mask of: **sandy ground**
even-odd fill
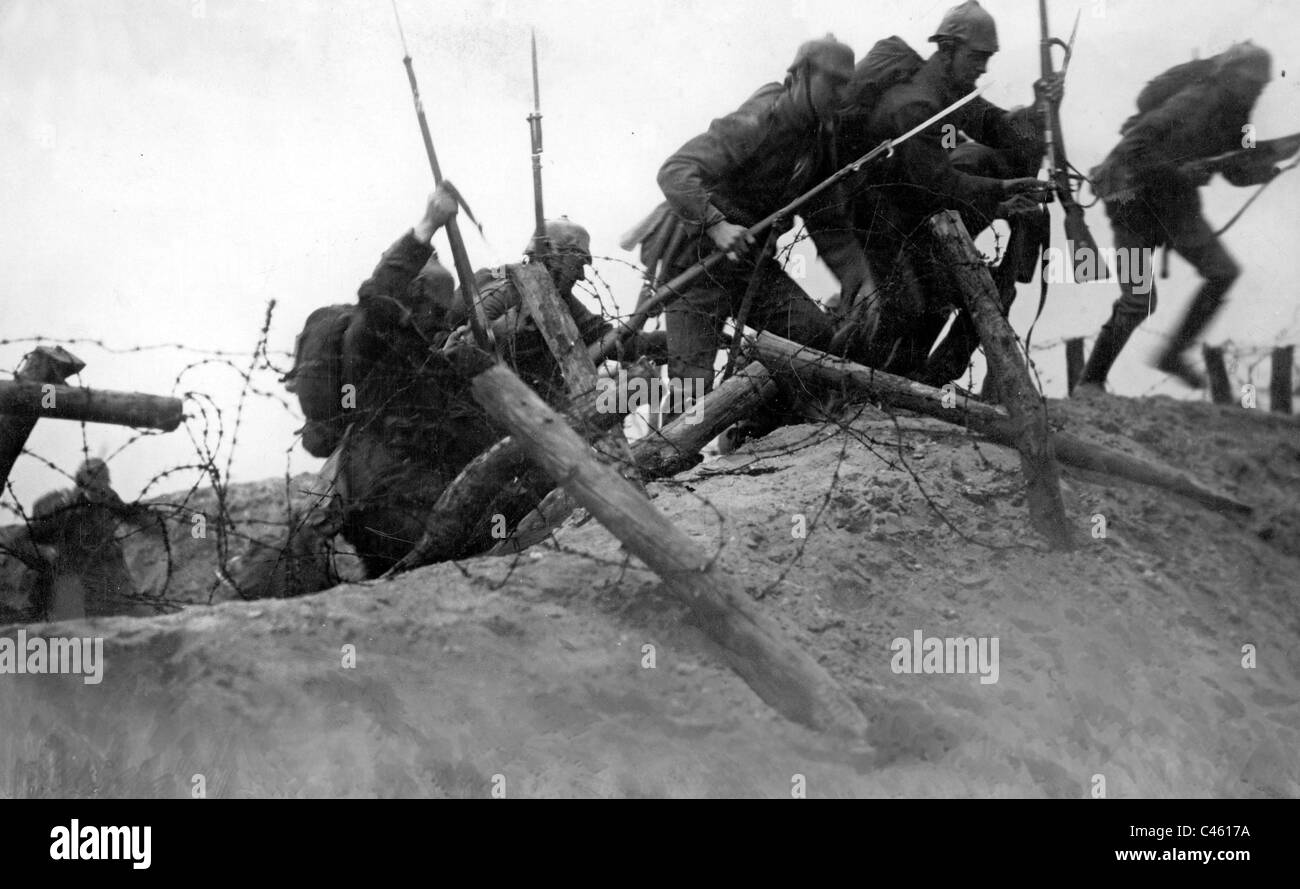
[[[71,676],[0,675],[0,796],[187,796],[200,774],[208,796],[719,796],[788,797],[802,786],[809,797],[975,796],[1087,797],[1103,782],[1108,797],[1296,797],[1300,787],[1300,424],[1255,412],[1174,401],[1102,399],[1089,403],[1050,403],[1054,423],[1097,441],[1176,466],[1257,507],[1249,518],[1220,515],[1173,494],[1066,468],[1063,494],[1084,544],[1073,554],[1049,553],[1028,525],[1016,454],[936,421],[864,410],[841,427],[792,426],[650,489],[656,505],[741,580],[763,608],[840,682],[870,719],[870,748],[849,748],[777,717],[723,662],[658,581],[594,521],[569,524],[550,542],[514,559],[480,559],[423,569],[390,582],[344,586],[306,598],[191,607],[178,614],[30,627],[28,633],[102,635],[106,662],[102,684]],[[998,638],[998,682],[967,674],[895,674],[891,641],[923,636]],[[181,564],[172,594],[207,598],[215,546],[176,528],[172,539]],[[232,491],[231,511],[282,519],[284,479]],[[132,537],[131,561],[145,587],[159,582],[159,562]],[[1106,538],[1091,536],[1097,514],[1106,517]],[[1254,667],[1243,666],[1243,646],[1254,646]],[[806,539],[793,536],[800,514],[808,524]],[[355,646],[355,666],[345,666],[345,646]]]

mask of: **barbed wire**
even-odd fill
[[[193,459],[163,468],[147,479],[130,506],[147,508],[171,523],[161,545],[162,576],[141,590],[113,596],[109,605],[139,607],[159,613],[172,612],[193,604],[212,604],[218,595],[254,598],[259,591],[243,588],[234,565],[265,547],[275,548],[303,527],[308,517],[300,505],[304,494],[292,473],[292,452],[297,440],[288,443],[278,509],[262,502],[236,503],[230,484],[250,399],[260,399],[298,418],[296,407],[277,388],[287,371],[273,360],[294,354],[268,348],[277,301],[270,300],[252,350],[206,349],[175,342],[122,346],[86,337],[66,339],[41,334],[0,340],[0,345],[41,344],[90,345],[118,355],[170,350],[193,356],[174,375],[169,391],[184,403],[183,431],[194,453]],[[800,545],[773,581],[753,593],[757,598],[771,594],[801,562],[842,482],[842,470],[851,442],[863,448],[883,465],[905,473],[930,512],[963,543],[991,550],[1034,550],[1040,548],[1026,543],[999,544],[970,533],[934,498],[924,476],[906,456],[899,411],[885,410],[895,429],[894,443],[879,441],[860,427],[864,404],[859,402],[852,411],[822,418],[811,435],[773,451],[754,455],[754,463],[787,458],[820,444],[831,434],[842,437],[840,448]],[[186,377],[203,368],[223,369],[235,374],[240,386],[232,407],[223,407],[213,395],[186,385]],[[602,319],[612,322],[625,320],[633,314],[620,312],[613,288],[596,264],[580,289],[596,303]],[[661,485],[685,490],[718,518],[711,559],[720,558],[728,545],[725,512],[686,481],[671,478],[658,480]],[[199,559],[176,551],[172,537],[185,535],[192,521],[201,516],[214,544],[210,555]],[[1276,347],[1229,342],[1222,346],[1251,380]],[[28,534],[48,516],[37,515],[20,501],[10,481],[0,499],[0,511],[13,515]],[[0,537],[0,554],[38,572],[48,567],[12,539]],[[545,544],[618,568],[621,578],[629,563],[626,552],[617,560],[567,547],[552,533]],[[111,465],[139,443],[164,433],[137,429],[103,459]],[[1063,348],[1072,337],[1036,342],[1023,357],[1037,379],[1037,356]],[[22,455],[75,484],[74,473],[29,448]],[[778,251],[777,262],[789,265],[795,246],[812,236],[801,226]],[[331,542],[327,554],[335,580],[337,559],[363,556]],[[165,496],[153,493],[170,480],[191,475],[185,489]],[[82,460],[91,459],[87,423],[80,422]],[[621,257],[597,257],[605,262],[621,264],[643,276],[644,268]],[[285,558],[291,586],[297,582],[297,564],[281,551],[275,565]],[[517,553],[497,587],[508,582],[525,553]],[[128,532],[113,531],[116,539],[125,542],[145,532],[138,528]],[[16,617],[13,606],[0,602],[0,621]],[[1001,239],[995,239],[994,257],[983,257],[982,266],[1001,258]],[[391,387],[388,398],[410,394],[405,383]],[[973,389],[975,363],[971,360],[966,370],[968,388]],[[967,429],[962,433],[978,453],[980,440]],[[458,560],[455,568],[470,577],[469,569]],[[1140,329],[1145,335],[1166,338],[1159,332]],[[722,469],[710,475],[745,471]],[[878,287],[871,299],[883,296]],[[1016,336],[1022,352],[1026,343]]]

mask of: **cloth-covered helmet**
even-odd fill
[[[1267,50],[1247,40],[1233,45],[1218,56],[1218,66],[1220,71],[1232,71],[1254,82],[1265,83],[1271,81],[1271,56]]]
[[[824,37],[813,39],[805,42],[798,48],[794,60],[786,71],[793,72],[806,63],[814,69],[841,76],[846,81],[852,76],[854,69],[854,53],[851,47],[839,41],[830,33]]]
[[[946,11],[936,33],[928,39],[932,42],[937,42],[941,39],[952,39],[966,42],[973,50],[991,53],[996,53],[999,49],[995,22],[991,14],[984,10],[976,0],[968,0]]]
[[[590,242],[590,235],[584,227],[572,221],[566,215],[555,219],[545,219],[545,236],[547,243],[539,249],[538,240],[536,236],[531,240],[525,250],[526,255],[534,256],[540,253],[574,253],[583,255],[587,263],[591,263]]]

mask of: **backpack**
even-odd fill
[[[1174,96],[1189,87],[1210,82],[1214,76],[1217,63],[1216,57],[1206,59],[1194,59],[1175,66],[1162,73],[1148,82],[1139,94],[1137,100],[1138,113],[1127,119],[1121,128],[1121,134],[1127,134],[1140,120],[1146,114],[1157,109]]]
[[[307,422],[301,430],[303,446],[314,457],[327,458],[342,438],[347,425],[342,399],[343,386],[353,377],[352,364],[346,357],[350,329],[361,321],[362,313],[358,306],[341,304],[319,307],[309,315],[302,331],[296,339],[294,365],[282,380],[288,391],[296,395]]]
[[[877,42],[857,64],[846,95],[846,106],[853,115],[870,115],[881,96],[895,85],[909,81],[924,65],[922,57],[899,36],[895,35]]]

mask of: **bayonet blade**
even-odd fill
[[[1065,57],[1062,64],[1061,75],[1063,79],[1068,69],[1072,55],[1073,48],[1077,34],[1081,12],[1081,10],[1077,10],[1072,30],[1066,48]]]
[[[531,52],[532,72],[534,103],[534,111],[540,114],[540,96],[537,49],[535,27],[531,34]]]

